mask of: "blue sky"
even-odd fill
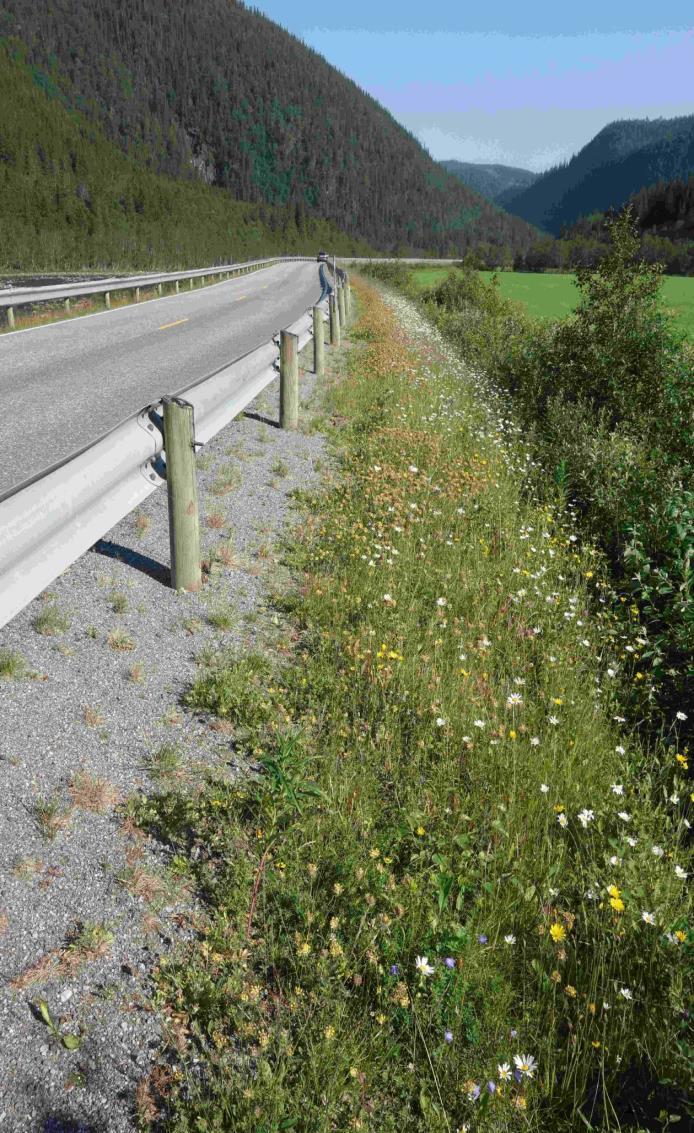
[[[539,171],[572,155],[610,121],[620,118],[673,116],[694,113],[694,3],[675,0],[658,6],[588,1],[570,6],[559,3],[497,3],[484,5],[444,0],[417,1],[346,0],[332,5],[303,0],[254,0],[254,6],[298,36],[374,96],[426,145],[434,157],[515,165]]]

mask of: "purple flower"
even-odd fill
[[[488,942],[488,938],[486,934],[483,933],[478,935],[478,942],[483,945],[487,943]]]
[[[487,1084],[487,1089],[490,1095],[494,1095],[497,1089],[496,1083],[492,1080],[489,1080]]]
[[[511,1029],[509,1033],[509,1035],[511,1039],[515,1039],[517,1036],[517,1030],[515,1029]]]
[[[519,1083],[522,1081],[522,1075],[520,1070],[518,1069],[517,1068],[514,1072],[514,1076],[515,1080]]]
[[[445,966],[449,969],[455,969],[455,959],[451,957],[446,957],[444,961]]]
[[[398,965],[394,964],[390,966],[390,974],[393,976],[397,976],[399,971]]]
[[[481,1089],[479,1085],[475,1084],[473,1088],[470,1092],[470,1100],[477,1101],[481,1093]]]
[[[453,1033],[449,1030],[444,1031],[444,1039],[446,1043],[453,1043]]]

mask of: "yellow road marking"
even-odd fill
[[[176,321],[163,325],[158,328],[160,330],[168,329],[179,325],[188,321],[188,318],[183,318]]]

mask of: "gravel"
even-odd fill
[[[282,585],[283,568],[272,545],[291,515],[291,492],[318,482],[325,449],[322,437],[307,431],[288,433],[278,430],[278,391],[275,384],[206,447],[198,457],[201,515],[220,514],[224,527],[202,526],[204,557],[228,544],[227,564],[215,569],[201,594],[179,595],[168,588],[168,521],[166,491],[158,491],[0,632],[0,650],[22,655],[26,666],[23,675],[0,679],[0,789],[3,798],[0,833],[0,1128],[17,1133],[124,1133],[136,1130],[134,1092],[151,1067],[160,1044],[160,1021],[151,1003],[151,969],[158,956],[189,934],[195,901],[165,880],[166,850],[130,827],[119,803],[138,792],[158,789],[150,760],[165,745],[174,745],[181,759],[181,775],[192,778],[210,764],[235,776],[245,771],[234,762],[228,738],[180,707],[180,698],[195,675],[195,658],[206,646],[252,648],[274,626],[265,604],[268,591]],[[68,619],[53,636],[38,632],[36,618],[55,608]],[[233,629],[217,630],[206,619],[223,605],[232,611]],[[311,398],[313,377],[302,375],[302,406]],[[220,478],[233,468],[234,486],[222,495]],[[55,1030],[42,1019],[37,1004],[45,1000]],[[78,1036],[78,1049],[67,1049],[62,1036]]]

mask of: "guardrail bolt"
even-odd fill
[[[314,365],[314,372],[318,378],[323,378],[325,369],[325,354],[323,310],[318,306],[313,306],[312,312],[313,318]]]
[[[335,346],[339,347],[341,344],[341,337],[339,316],[338,301],[334,292],[329,298],[330,334],[330,340],[331,346]]]
[[[15,320],[14,309],[10,305],[7,309],[7,323],[10,328],[13,329],[15,328]]]
[[[280,426],[284,429],[295,430],[298,426],[299,391],[298,368],[298,335],[282,330],[280,336]]]
[[[167,397],[163,399],[164,440],[168,501],[171,568],[171,585],[174,590],[196,591],[201,588],[200,526],[194,443],[194,413],[192,405],[182,399]]]

